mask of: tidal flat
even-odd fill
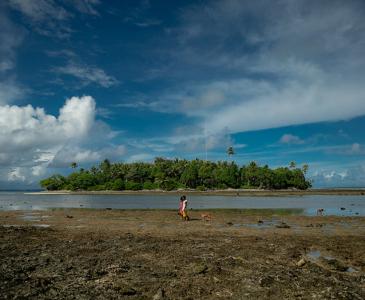
[[[0,211],[0,299],[7,299],[215,299],[365,299],[365,217],[321,216],[305,216],[271,210],[240,210],[236,209],[202,210],[189,211],[191,220],[187,222],[182,221],[175,210],[157,210],[77,209],[70,208],[35,211]]]

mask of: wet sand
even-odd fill
[[[190,211],[191,222],[182,222],[174,210],[125,210],[56,209],[44,211],[0,211],[0,299],[94,299],[342,299],[365,299],[365,217],[312,217],[284,215],[273,215],[270,210],[216,210]],[[203,220],[201,214],[211,214],[212,220]]]

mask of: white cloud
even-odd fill
[[[33,27],[35,31],[42,35],[54,37],[63,38],[69,37],[72,31],[67,21],[72,17],[72,14],[66,11],[64,7],[63,7],[53,0],[39,0],[35,1],[27,0],[9,0],[8,2],[11,8],[18,11],[23,15],[25,20]]]
[[[123,145],[111,145],[100,149],[90,150],[92,149],[85,149],[78,146],[66,146],[60,149],[55,155],[50,163],[50,167],[68,167],[72,162],[76,162],[79,164],[86,164],[99,162],[105,159],[108,159],[114,161],[122,161],[127,151],[126,147]]]
[[[168,113],[179,113],[200,118],[202,128],[205,121],[211,134],[227,129],[231,133],[327,121],[347,120],[365,114],[365,87],[363,83],[365,76],[365,63],[363,56],[365,49],[365,37],[360,33],[365,31],[365,24],[363,17],[365,6],[358,1],[322,1],[318,2],[296,1],[257,1],[251,2],[234,0],[208,2],[203,5],[196,4],[182,11],[179,27],[170,30],[172,40],[177,43],[171,54],[172,66],[169,76],[180,78],[189,74],[189,81],[183,81],[174,88],[164,92],[152,100],[136,103],[135,106]]]
[[[341,170],[321,170],[316,172],[311,178],[315,187],[365,187],[365,165],[361,164],[354,166],[350,166]]]
[[[116,145],[110,144],[109,140],[115,136],[107,125],[95,120],[96,109],[95,100],[91,96],[70,97],[60,109],[58,116],[47,114],[43,108],[35,108],[30,105],[25,106],[7,105],[0,106],[0,172],[1,178],[14,182],[32,183],[36,184],[39,179],[49,173],[51,168],[67,167],[72,160],[80,163],[87,163],[98,162],[102,159],[107,158],[114,160],[121,159],[126,152],[126,148],[122,145]],[[0,186],[5,184],[1,181]]]
[[[80,98],[74,97],[67,100],[65,104],[60,110],[58,118],[52,115],[47,115],[43,108],[34,108],[30,105],[22,107],[5,105],[0,107],[0,136],[1,152],[8,151],[12,149],[26,149],[30,147],[41,147],[48,144],[54,146],[69,140],[81,139],[85,137],[93,125],[95,113],[95,102],[93,98],[89,96],[84,96]]]
[[[70,12],[70,8],[76,10],[78,13],[98,16],[99,14],[95,7],[101,3],[97,0],[67,0],[60,3],[54,0],[38,0],[34,1],[30,0],[8,0],[9,6],[23,15],[26,22],[31,25],[34,30],[39,34],[51,37],[56,37],[62,39],[67,38],[72,34],[73,30],[70,25],[70,19],[74,18],[75,14]]]
[[[151,161],[153,160],[155,156],[149,153],[140,153],[132,155],[128,158],[128,162],[134,162],[147,161]]]
[[[283,144],[303,144],[304,142],[300,137],[290,134],[284,134],[280,139],[280,141],[279,142]]]
[[[66,145],[74,143],[81,143],[87,139],[91,131],[96,125],[94,118],[95,114],[95,102],[92,97],[88,96],[82,97],[73,97],[67,100],[64,106],[60,109],[60,113],[58,117],[51,115],[45,113],[44,109],[40,108],[34,108],[30,105],[22,107],[13,105],[0,106],[0,173],[2,177],[13,182],[19,181],[25,184],[34,182],[46,173],[48,166],[53,159],[56,153]]]
[[[12,169],[11,169],[8,174],[8,178],[7,176],[8,181],[25,181],[26,177],[22,174],[21,169],[22,168],[17,167]]]
[[[19,11],[29,18],[34,21],[39,22],[49,19],[63,20],[67,19],[70,15],[66,11],[65,9],[56,4],[56,2],[52,0],[39,0],[35,1],[27,0],[9,0],[10,5],[15,9]]]
[[[20,86],[15,82],[10,80],[11,81],[7,80],[9,81],[0,82],[0,105],[3,105],[8,103],[15,102],[14,101],[22,98],[26,92],[24,88]]]
[[[89,85],[87,84],[95,83],[103,87],[107,88],[118,84],[118,80],[113,77],[106,74],[105,71],[97,67],[78,64],[73,62],[69,62],[66,66],[55,68],[54,71],[58,73],[73,76],[81,80],[84,85]]]
[[[357,143],[354,143],[349,145],[345,145],[334,147],[332,147],[327,150],[327,153],[331,154],[344,155],[349,155],[354,156],[365,155],[365,149],[361,144]]]
[[[94,15],[95,16],[99,16],[99,14],[96,8],[97,6],[101,4],[102,3],[98,0],[68,0],[68,2],[74,6],[78,11],[84,14]]]

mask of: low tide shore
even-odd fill
[[[68,195],[66,194],[75,195],[170,195],[179,195],[183,194],[190,195],[200,195],[235,196],[282,196],[299,195],[297,196],[306,195],[365,195],[365,189],[319,189],[297,190],[273,190],[251,189],[227,189],[223,190],[209,190],[205,191],[189,190],[175,190],[171,191],[155,190],[149,190],[131,191],[127,190],[123,191],[69,191],[65,190],[57,191],[28,192],[24,194],[41,195]]]
[[[365,217],[311,217],[275,214],[262,210],[195,210],[189,212],[191,221],[183,222],[174,210],[53,209],[44,211],[0,211],[0,299],[26,299],[239,299],[365,299]]]

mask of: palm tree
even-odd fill
[[[78,167],[78,166],[76,162],[72,162],[70,165],[72,169],[73,168],[74,169]]]
[[[302,168],[302,170],[305,176],[307,173],[309,168],[308,164],[304,164]]]
[[[235,154],[234,149],[231,145],[229,148],[228,146],[227,153],[229,157],[230,157]]]
[[[291,161],[289,167],[291,169],[295,169],[296,167],[296,163],[293,161]]]

